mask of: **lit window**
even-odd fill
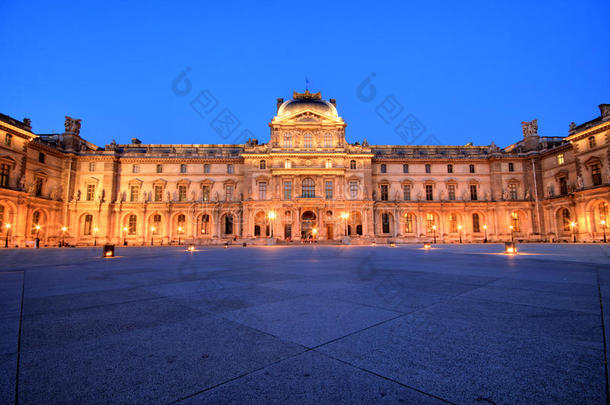
[[[450,214],[449,217],[449,229],[450,233],[457,233],[457,216],[454,214]]]
[[[225,188],[226,200],[228,201],[232,201],[233,197],[233,186],[231,185],[227,185]]]
[[[40,229],[36,229],[36,225],[40,225],[40,211],[35,211],[32,216],[32,234],[38,234],[39,230]]]
[[[205,201],[209,201],[210,197],[210,187],[205,185],[201,187],[202,191],[202,200]]]
[[[265,200],[266,198],[266,189],[267,183],[265,182],[259,182],[258,187],[259,196],[259,200]]]
[[[135,215],[130,215],[128,219],[128,233],[131,235],[135,235],[137,231],[137,216]]]
[[[430,213],[427,213],[426,216],[426,220],[427,220],[426,224],[427,226],[426,228],[428,233],[432,233],[436,230],[434,229],[435,225],[435,219],[434,214]]]
[[[517,212],[512,212],[511,217],[511,221],[512,231],[516,232],[520,232],[520,218]]]
[[[571,229],[571,220],[570,211],[567,209],[565,207],[562,211],[562,225],[563,231],[570,231]]]
[[[509,190],[510,199],[513,200],[517,200],[517,184],[513,183],[508,184]]]
[[[413,233],[414,231],[414,215],[412,214],[406,214],[405,217],[405,233]]]
[[[209,225],[210,219],[208,214],[204,214],[201,218],[201,234],[208,234],[209,232]]]
[[[286,160],[285,163],[285,168],[289,168],[288,169],[292,167],[292,162],[290,160]]]
[[[326,160],[325,165],[326,168],[332,168],[332,160]]]
[[[558,154],[557,157],[557,164],[561,165],[564,164],[564,155],[562,154]]]
[[[152,231],[154,235],[158,235],[160,233],[161,223],[161,215],[159,214],[155,214],[153,217],[153,224],[154,230]]]

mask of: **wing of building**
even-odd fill
[[[81,121],[67,116],[63,134],[34,134],[29,118],[22,121],[0,114],[0,236],[8,246],[26,246],[39,237],[43,245],[108,243],[127,244],[223,243],[228,240],[263,241],[272,236],[281,240],[315,239],[341,241],[349,234],[351,243],[436,241],[443,242],[470,242],[518,240],[531,241],[601,241],[604,237],[610,199],[610,104],[600,104],[601,116],[581,125],[571,124],[567,137],[539,137],[536,120],[523,123],[523,139],[503,149],[495,146],[470,146],[374,145],[345,142],[345,123],[338,113],[335,100],[324,101],[319,93],[294,93],[291,100],[278,99],[276,116],[271,120],[269,143],[250,140],[244,144],[144,144],[134,138],[131,144],[109,144],[102,148],[89,143],[80,136]]]

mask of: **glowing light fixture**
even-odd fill
[[[505,254],[512,255],[517,254],[517,248],[515,243],[513,242],[505,242]]]
[[[110,258],[115,256],[115,246],[110,244],[106,244],[103,248],[103,257],[106,258]]]
[[[426,250],[430,250],[432,246],[432,243],[428,242],[425,242],[423,246],[423,249]]]

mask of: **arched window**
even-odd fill
[[[128,231],[129,235],[135,235],[137,232],[137,216],[135,215],[130,215],[128,218]]]
[[[563,231],[568,232],[571,230],[570,224],[572,223],[571,218],[570,211],[566,208],[565,208],[561,210],[562,226]]]
[[[599,211],[599,220],[602,221],[607,221],[608,206],[607,205],[605,202],[601,202],[598,207]],[[607,226],[610,224],[606,224]]]
[[[184,231],[184,230],[186,219],[184,214],[179,214],[177,217],[177,224],[178,228],[182,228],[182,231]]]
[[[158,235],[160,233],[161,223],[162,219],[160,214],[155,214],[153,217],[153,222],[152,226],[154,227],[153,233],[154,235]]]
[[[266,169],[266,161],[264,160],[260,160],[259,165],[259,169],[264,170]]]
[[[83,235],[91,235],[92,229],[93,217],[91,214],[87,214],[86,216],[85,214],[84,222]]]
[[[3,205],[0,205],[0,233],[3,232],[4,228],[5,213],[5,209]]]
[[[511,221],[512,231],[516,232],[520,232],[520,219],[519,215],[516,211],[511,213]]]
[[[227,235],[233,234],[233,219],[232,215],[228,214],[224,216],[224,233]]]
[[[308,133],[307,132],[304,136],[304,140],[303,147],[306,148],[311,148],[313,147],[313,143],[312,134]]]
[[[355,160],[351,160],[350,163],[350,169],[356,169],[356,162]]]
[[[324,136],[324,146],[327,148],[333,147],[333,143],[332,134],[328,133],[327,132]]]
[[[412,214],[406,214],[405,217],[405,233],[413,233],[414,231],[414,215]]]
[[[428,213],[426,214],[427,226],[427,232],[429,233],[433,233],[433,230],[434,232],[436,226],[435,222],[435,218],[433,213]]]
[[[314,181],[310,178],[307,178],[303,180],[302,185],[302,197],[305,198],[314,198],[315,196],[315,185]]]
[[[201,234],[208,234],[209,232],[209,215],[207,214],[203,214],[201,218]]]
[[[480,219],[478,214],[477,213],[473,213],[475,214],[472,214],[472,220],[473,232],[475,233],[479,233],[480,231]]]
[[[33,235],[37,234],[38,230],[37,231],[36,226],[40,224],[40,211],[35,211],[32,216],[32,228],[31,232]]]
[[[450,232],[453,233],[457,233],[457,218],[456,214],[450,214],[449,217],[449,224]]]
[[[292,135],[289,133],[285,133],[283,137],[283,147],[286,148],[292,148]]]

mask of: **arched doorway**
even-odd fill
[[[317,232],[317,227],[316,216],[313,211],[305,211],[301,217],[301,237],[305,239],[312,239],[314,232],[315,228]]]

